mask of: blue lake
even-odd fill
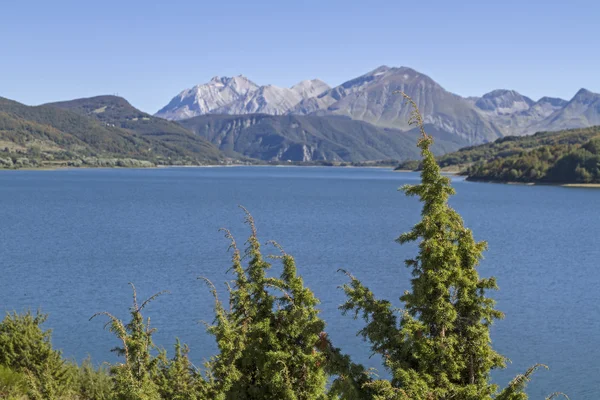
[[[159,344],[170,349],[176,337],[189,344],[193,361],[198,364],[216,352],[215,344],[200,321],[212,321],[213,298],[198,276],[209,277],[224,294],[230,257],[227,241],[217,229],[227,226],[242,244],[249,233],[238,205],[246,206],[256,218],[260,241],[275,240],[296,258],[300,273],[321,301],[322,314],[333,342],[363,363],[381,369],[378,359],[369,357],[368,345],[354,334],[363,324],[337,311],[345,296],[338,288],[347,278],[336,270],[345,268],[372,288],[378,297],[390,299],[400,308],[399,296],[409,285],[410,274],[402,261],[415,255],[416,246],[400,246],[393,241],[420,219],[420,203],[395,190],[402,185],[419,181],[416,173],[395,173],[385,169],[264,167],[238,167],[230,168],[181,168],[130,170],[0,171],[0,309],[9,310],[41,309],[50,314],[46,326],[53,329],[53,343],[69,357],[80,361],[89,354],[96,362],[116,360],[110,349],[119,344],[99,320],[87,321],[96,311],[108,311],[125,319],[132,295],[127,283],[134,282],[142,298],[164,289],[171,291],[147,307]],[[451,205],[460,212],[478,240],[488,240],[489,247],[479,271],[482,276],[496,275],[501,290],[493,294],[506,318],[493,326],[492,337],[496,350],[513,360],[505,370],[494,373],[494,379],[502,385],[537,362],[549,365],[550,371],[538,371],[528,389],[532,399],[541,399],[553,391],[563,391],[573,399],[600,399],[600,225],[600,190],[543,186],[525,186],[471,183],[453,176],[457,195],[451,198]]]

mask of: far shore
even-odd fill
[[[463,176],[459,170],[449,169],[447,170],[441,169],[441,173],[445,175],[459,176]],[[405,173],[420,173],[420,171],[407,169],[403,169],[397,170],[395,168],[394,172]]]
[[[4,169],[0,168],[0,171],[48,171],[104,169],[141,169],[139,170],[152,169],[181,168],[206,168],[229,167],[284,167],[313,168],[317,167],[340,168],[376,168],[391,169],[395,172],[405,173],[410,172],[420,172],[407,169],[395,170],[390,166],[374,166],[364,165],[360,166],[348,165],[309,165],[293,164],[219,164],[197,165],[160,165],[149,167],[105,167],[83,166],[78,167],[70,166],[52,166],[30,167],[15,169]],[[494,180],[468,180],[469,182],[480,183],[488,183],[514,185],[529,186],[557,186],[569,188],[600,188],[600,183],[556,183],[534,182],[492,181]],[[458,170],[442,170],[443,175],[461,176]]]
[[[569,184],[563,184],[560,186],[566,187],[570,187],[589,188],[600,188],[600,183],[573,183]]]
[[[556,186],[569,188],[600,188],[600,183],[563,183],[541,182],[522,182],[504,181],[482,180],[476,179],[474,180],[468,180],[466,181],[477,183],[485,183],[502,184],[509,185],[532,186]]]
[[[368,168],[389,169],[393,169],[393,166],[369,165],[306,165],[289,163],[291,164],[218,164],[196,165],[160,165],[144,167],[124,167],[116,166],[112,167],[108,166],[49,166],[47,165],[38,167],[8,168],[0,168],[0,171],[49,171],[68,170],[111,169],[156,169],[179,168],[206,168],[229,167],[290,167],[313,168],[317,167],[338,168]],[[409,173],[413,171],[405,171]]]

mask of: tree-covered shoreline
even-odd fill
[[[475,181],[510,183],[564,184],[600,184],[600,126],[590,128],[569,130],[557,132],[542,132],[528,137],[506,137],[491,143],[467,148],[439,157],[438,162],[443,169],[453,168],[461,174],[467,176],[466,180]],[[398,169],[407,169],[418,170],[421,163],[414,161],[399,164]]]

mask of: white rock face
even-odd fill
[[[180,120],[206,114],[243,114],[262,113],[276,115],[285,114],[303,100],[319,94],[330,88],[328,85],[318,79],[302,81],[291,88],[283,88],[271,85],[259,86],[242,75],[234,77],[213,77],[210,82],[192,87],[183,91],[173,98],[170,103],[155,114],[159,117],[172,120]]]
[[[177,120],[184,119],[208,113],[217,113],[219,109],[225,107],[234,102],[239,101],[249,94],[257,90],[260,87],[245,77],[241,75],[239,76],[230,78],[226,77],[215,77],[208,83],[192,87],[183,91],[173,98],[169,104],[159,111],[156,115],[166,119]]]
[[[311,80],[306,80],[302,81],[295,85],[291,87],[291,90],[299,94],[302,99],[306,99],[314,97],[319,95],[329,89],[331,87],[324,82],[318,79],[313,79]]]
[[[520,94],[513,90],[495,90],[486,94],[475,102],[475,106],[482,111],[498,115],[504,115],[529,110],[534,103],[534,101],[527,97]]]
[[[291,108],[301,101],[302,97],[297,93],[290,89],[269,85],[261,87],[247,96],[239,102],[233,102],[229,105],[223,108],[222,113],[229,114],[245,114],[260,113],[274,115],[279,115],[284,114]]]
[[[501,135],[484,117],[477,112],[469,101],[447,91],[426,75],[407,67],[393,68],[382,66],[375,70],[337,86],[315,97],[301,101],[290,113],[296,114],[341,115],[371,123],[378,126],[406,130],[413,129],[408,123],[411,109],[404,104],[404,99],[395,91],[403,91],[413,98],[423,114],[425,122],[474,143],[497,138]]]

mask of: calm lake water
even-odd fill
[[[212,321],[213,300],[207,288],[196,277],[207,276],[223,290],[229,263],[228,242],[217,229],[227,226],[242,244],[248,233],[239,204],[246,206],[255,216],[261,241],[276,240],[295,258],[305,281],[321,300],[322,314],[334,343],[367,365],[380,368],[377,358],[369,358],[368,346],[354,334],[363,324],[336,310],[345,298],[337,286],[347,281],[337,268],[347,269],[370,286],[379,297],[391,299],[399,307],[398,297],[408,287],[410,276],[402,261],[415,255],[415,246],[399,246],[393,240],[419,220],[420,203],[395,190],[403,184],[416,182],[419,175],[379,169],[239,167],[231,168],[181,168],[133,170],[0,171],[0,309],[9,310],[38,309],[50,314],[46,326],[53,329],[53,344],[78,361],[89,355],[97,362],[116,359],[109,350],[119,343],[103,328],[104,320],[87,321],[96,311],[108,311],[126,319],[132,295],[127,282],[134,282],[142,298],[164,289],[171,291],[146,309],[157,331],[156,341],[169,349],[177,336],[190,345],[192,360],[198,364],[215,352],[214,342],[199,321]],[[543,186],[521,186],[472,183],[453,177],[456,194],[450,204],[460,212],[477,239],[490,243],[480,270],[482,276],[496,275],[501,290],[493,294],[506,318],[495,325],[492,332],[495,348],[513,362],[493,376],[501,385],[536,362],[547,364],[551,370],[538,372],[528,388],[532,399],[540,399],[553,391],[564,391],[573,399],[600,399],[600,212],[600,190]]]

